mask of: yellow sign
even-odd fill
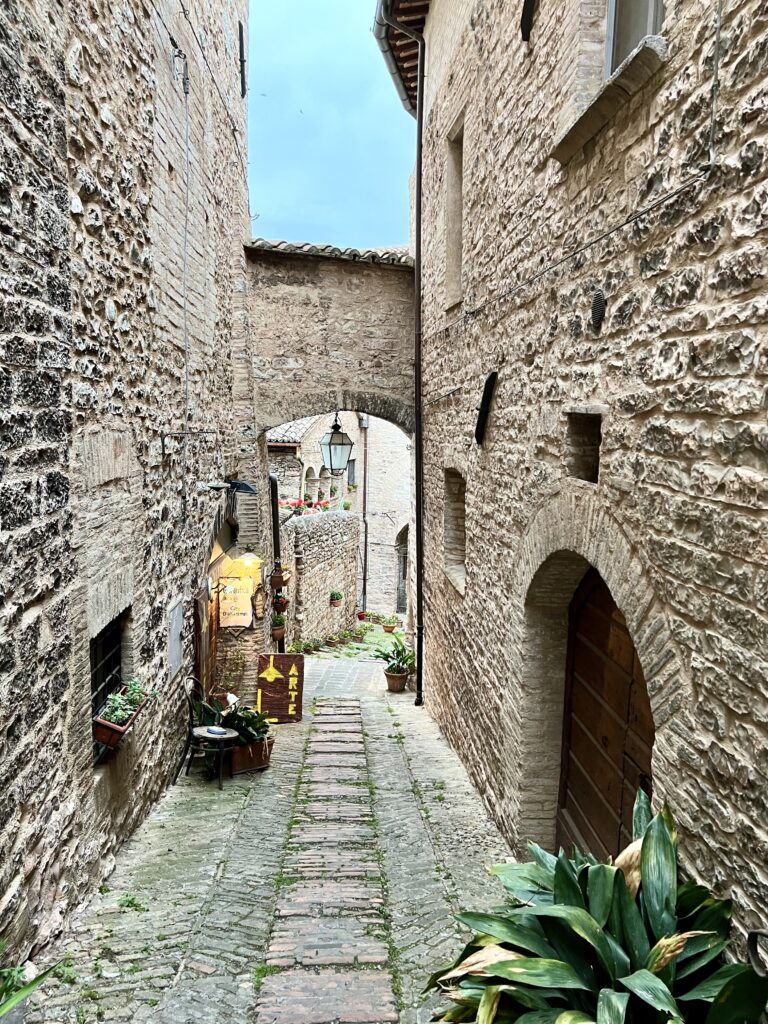
[[[223,628],[249,628],[253,621],[253,609],[251,600],[254,589],[254,580],[250,577],[237,578],[233,577],[222,577],[219,581],[219,625]]]

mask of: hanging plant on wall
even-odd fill
[[[768,999],[768,981],[747,964],[724,961],[730,944],[731,902],[714,897],[706,887],[690,881],[679,883],[677,832],[668,808],[653,817],[647,795],[639,792],[634,810],[634,841],[611,865],[575,850],[572,858],[551,855],[532,843],[529,848],[534,859],[531,863],[499,865],[493,869],[512,898],[510,908],[494,913],[463,913],[457,919],[476,933],[455,963],[436,972],[428,982],[455,1004],[435,1018],[445,1021],[517,1022],[527,1024],[759,1024]]]
[[[337,590],[333,590],[330,595],[330,603],[332,607],[339,607],[342,605],[343,597],[343,593]]]

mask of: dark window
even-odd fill
[[[92,715],[97,714],[104,705],[109,695],[121,687],[123,680],[123,635],[128,616],[128,611],[110,622],[90,643],[90,658],[92,709]],[[93,743],[94,764],[98,764],[109,751],[102,744]]]
[[[454,130],[447,144],[445,235],[446,254],[445,271],[445,306],[448,308],[462,301],[463,297],[463,230],[464,208],[464,128],[462,124]]]
[[[600,448],[602,440],[602,416],[597,414],[568,413],[568,443],[567,458],[569,475],[596,484],[599,479],[600,457]]]
[[[356,485],[357,482],[356,477],[356,461],[352,459],[348,461],[347,470],[347,481],[349,485]]]
[[[608,72],[612,74],[646,36],[658,34],[663,24],[665,13],[663,0],[609,0],[608,23]]]

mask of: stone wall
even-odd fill
[[[203,585],[214,524],[225,502],[205,484],[235,470],[241,453],[232,431],[233,359],[248,349],[242,242],[248,229],[244,141],[245,104],[239,95],[238,21],[246,22],[246,0],[196,3],[187,18],[172,0],[127,4],[10,0],[0,14],[0,199],[3,222],[0,341],[0,524],[3,555],[0,622],[0,930],[19,959],[48,940],[94,881],[109,872],[114,851],[140,821],[168,781],[185,732],[181,671],[169,678],[169,649],[181,642],[183,669],[192,664],[192,594]],[[123,615],[123,670],[159,692],[119,752],[95,770],[92,763],[89,641],[111,620]],[[182,637],[168,636],[171,613],[182,601]],[[183,57],[175,57],[171,35],[188,59],[189,91],[185,96]],[[184,428],[186,422],[193,437],[165,437]]]
[[[369,535],[368,608],[389,615],[396,611],[398,580],[398,540],[405,530],[408,543],[408,528],[412,519],[411,459],[412,439],[393,424],[375,417],[370,417],[368,434],[369,452],[368,513]],[[358,457],[360,485],[355,496],[358,503],[362,503],[362,452]]]
[[[413,430],[413,269],[408,264],[367,262],[345,257],[299,255],[266,251],[250,245],[247,250],[248,274],[248,305],[254,356],[250,367],[253,408],[246,414],[255,415],[261,429],[315,414],[324,414],[337,408],[364,411],[390,419],[407,430]]]
[[[366,434],[368,446],[368,524],[369,530],[368,609],[390,614],[396,610],[398,583],[397,537],[407,530],[412,518],[411,452],[412,446],[409,436],[394,424],[374,416],[361,416],[354,412],[340,411],[339,420],[343,430],[353,442],[354,475],[356,483],[349,488],[350,473],[333,478],[324,470],[320,442],[329,429],[334,414],[332,410],[307,425],[298,449],[269,448],[270,470],[279,476],[281,496],[293,499],[307,492],[315,500],[320,490],[332,509],[342,510],[346,501],[361,520],[357,589],[358,599],[362,594],[364,535],[363,512]]]
[[[356,571],[359,540],[359,520],[350,512],[329,512],[323,514],[292,519],[283,529],[283,562],[292,566],[294,573],[290,588],[291,605],[289,609],[290,629],[286,641],[324,638],[351,627],[355,619],[356,597]],[[342,607],[333,609],[330,604],[330,593],[334,590],[342,591],[343,597]]]
[[[456,6],[436,0],[427,23],[430,105],[426,129],[425,203],[426,691],[429,702],[504,830],[520,846],[529,835],[551,843],[559,774],[567,604],[587,564],[598,567],[626,618],[649,686],[657,734],[654,756],[656,800],[669,799],[678,815],[687,870],[734,896],[739,927],[761,924],[768,885],[768,664],[765,389],[768,370],[765,234],[768,185],[765,61],[768,30],[763,4],[746,0],[725,4],[721,54],[721,92],[715,115],[716,166],[705,174],[711,118],[717,4],[667,4],[668,62],[565,167],[548,158],[563,107],[574,100],[573,56],[584,44],[580,2],[538,6],[531,46],[521,43],[517,7],[489,0]],[[464,303],[444,314],[444,205],[447,139],[459,116],[464,116]],[[446,469],[466,478],[466,594],[446,574],[443,537]],[[569,476],[568,413],[603,415],[598,484]],[[494,369],[501,373],[484,445],[476,445],[473,434],[485,378]],[[593,294],[604,291],[608,313],[600,332],[589,323]]]

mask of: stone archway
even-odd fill
[[[577,485],[561,491],[536,514],[522,540],[515,583],[513,635],[519,655],[513,661],[511,686],[517,696],[518,741],[510,752],[506,808],[520,846],[529,838],[547,847],[554,847],[561,771],[569,606],[577,587],[591,566],[599,572],[624,617],[647,681],[656,734],[652,765],[663,796],[666,765],[675,763],[670,739],[664,727],[676,710],[686,703],[689,687],[683,663],[661,603],[653,589],[634,546],[616,519],[604,508],[597,497]]]

